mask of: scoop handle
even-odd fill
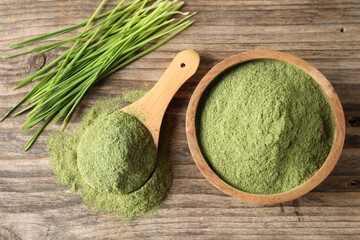
[[[194,75],[199,65],[200,59],[199,55],[195,50],[189,49],[181,52],[177,54],[164,73],[155,86],[144,96],[143,100],[145,105],[148,110],[148,113],[152,115],[152,119],[162,118],[170,102],[176,93],[185,82],[193,75]]]
[[[179,89],[196,71],[199,65],[200,59],[199,54],[195,51],[191,49],[187,49],[177,54],[155,86],[144,96],[140,99],[124,109],[127,112],[134,113],[146,126],[151,132],[154,138],[155,144],[157,145],[163,116],[170,102],[175,94]]]

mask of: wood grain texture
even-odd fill
[[[100,98],[115,96],[126,90],[153,86],[177,52],[191,47],[201,54],[201,62],[198,72],[181,89],[170,104],[163,123],[171,126],[173,139],[170,144],[170,151],[172,155],[174,180],[170,193],[160,209],[155,214],[129,222],[122,222],[116,216],[95,214],[89,207],[81,203],[81,199],[56,182],[45,148],[46,135],[60,128],[55,126],[50,127],[28,153],[20,151],[32,133],[21,134],[19,128],[24,119],[23,115],[0,124],[0,239],[218,239],[360,239],[360,40],[360,2],[355,0],[188,0],[184,11],[197,11],[196,22],[192,27],[159,49],[111,76],[93,88],[76,113],[69,127],[74,127],[85,110]],[[331,175],[322,184],[302,198],[283,204],[260,206],[245,203],[222,193],[210,185],[202,176],[194,164],[186,143],[185,124],[185,113],[189,99],[198,82],[210,68],[223,59],[240,52],[254,49],[269,49],[290,52],[308,61],[321,71],[333,85],[343,104],[347,126],[344,150],[337,165]],[[81,21],[89,17],[100,1],[71,0],[0,0],[0,56],[12,53],[7,47],[13,43]],[[40,57],[24,56],[10,60],[0,59],[0,115],[17,102],[30,87],[13,92],[12,87],[27,75],[55,57],[61,50]],[[116,1],[109,1],[108,7],[114,6]]]

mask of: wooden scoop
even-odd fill
[[[199,65],[200,59],[199,54],[190,48],[177,54],[155,86],[144,96],[135,102],[123,108],[122,111],[134,115],[149,129],[157,147],[158,145],[160,129],[163,117],[168,105],[175,94],[178,90],[196,71]]]

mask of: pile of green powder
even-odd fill
[[[156,161],[157,149],[150,132],[136,117],[118,110],[110,114],[101,116],[90,126],[86,130],[82,135],[77,148],[77,162],[78,168],[85,182],[98,191],[126,193],[133,192],[142,186],[147,180],[152,172]]]
[[[269,194],[287,191],[303,183],[315,174],[325,161],[332,145],[334,129],[332,111],[325,95],[319,86],[312,77],[300,69],[290,64],[275,60],[254,60],[233,67],[218,76],[206,90],[200,102],[197,112],[197,135],[204,156],[214,171],[229,184],[243,191],[259,194]]]
[[[85,114],[79,127],[74,134],[64,133],[58,133],[51,136],[48,141],[48,147],[55,174],[62,183],[80,194],[85,202],[93,206],[101,212],[107,213],[114,212],[125,218],[132,218],[138,215],[154,211],[163,201],[171,185],[172,179],[166,144],[168,140],[166,135],[161,134],[158,152],[148,129],[136,118],[119,110],[125,102],[132,102],[144,95],[146,91],[135,90],[124,93],[121,97],[100,101]]]

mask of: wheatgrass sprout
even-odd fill
[[[62,120],[62,130],[66,126],[75,110],[89,89],[98,81],[158,48],[190,26],[194,22],[189,20],[195,13],[181,12],[180,10],[184,3],[180,1],[160,0],[156,1],[146,0],[121,1],[116,7],[109,11],[100,13],[107,0],[103,0],[88,20],[81,23],[10,46],[14,49],[31,46],[38,43],[75,30],[82,28],[80,33],[65,39],[43,44],[28,50],[8,56],[10,58],[26,54],[40,55],[66,45],[71,46],[65,52],[36,72],[28,76],[15,86],[16,90],[34,81],[38,82],[0,121],[12,116],[27,114],[25,122],[22,126],[23,132],[38,127],[35,133],[25,146],[24,151],[29,149],[46,126],[50,123],[56,123]]]

